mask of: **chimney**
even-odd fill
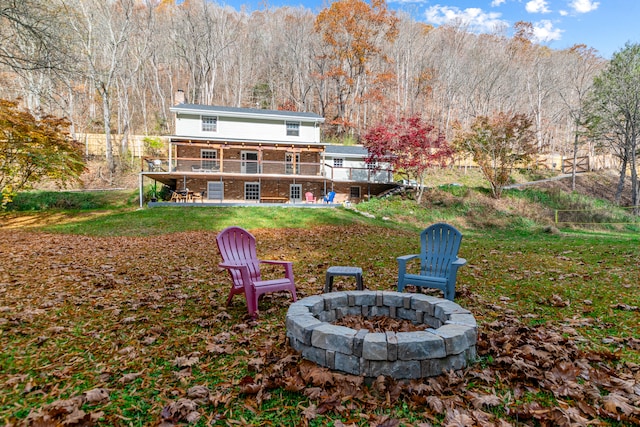
[[[180,89],[176,91],[175,96],[175,105],[182,104],[186,103],[184,91],[181,89]]]

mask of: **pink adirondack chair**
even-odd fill
[[[217,235],[216,240],[223,262],[218,265],[229,271],[233,283],[227,301],[228,306],[235,294],[244,294],[246,299],[248,311],[251,317],[257,317],[258,307],[258,300],[261,295],[268,293],[285,290],[291,292],[293,301],[297,301],[297,296],[294,281],[292,262],[286,261],[261,260],[257,258],[255,237],[247,231],[239,227],[232,226],[225,229]],[[260,264],[280,265],[284,268],[285,278],[262,281],[260,268]]]
[[[307,203],[315,203],[316,201],[316,199],[312,192],[306,192],[305,194],[305,198]]]

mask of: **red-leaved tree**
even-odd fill
[[[444,167],[452,158],[453,150],[448,144],[444,135],[438,128],[426,122],[418,115],[407,117],[398,118],[390,117],[383,122],[371,127],[362,138],[363,142],[369,153],[368,162],[372,163],[389,162],[397,172],[404,173],[408,179],[415,179],[418,185],[417,196],[417,201],[420,202],[423,194],[425,176],[428,169],[435,167]]]

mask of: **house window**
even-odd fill
[[[360,191],[360,187],[358,186],[354,186],[350,187],[350,198],[353,199],[359,199],[360,197],[361,192]]]
[[[300,174],[300,153],[291,153],[289,152],[285,154],[285,174]],[[295,156],[295,173],[294,170],[294,154]]]
[[[202,158],[200,167],[204,170],[208,171],[219,170],[218,162],[217,157],[218,159],[218,151],[214,150],[202,149],[201,152],[201,158]]]
[[[289,136],[299,136],[300,132],[300,122],[291,122],[287,121],[286,124],[286,135]]]
[[[202,131],[205,132],[216,132],[217,130],[217,117],[213,116],[202,116]]]
[[[247,182],[246,181],[244,190],[245,196],[245,200],[260,200],[260,183],[258,182]]]
[[[341,158],[334,158],[333,161],[333,167],[336,168],[342,168],[343,166],[343,159]]]
[[[367,169],[371,170],[375,170],[379,167],[378,166],[377,162],[373,161],[371,162],[367,162],[366,165]]]

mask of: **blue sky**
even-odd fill
[[[492,32],[497,28],[506,28],[509,35],[514,23],[520,21],[530,22],[534,25],[536,41],[554,49],[564,49],[576,44],[584,44],[597,50],[600,55],[609,59],[613,53],[622,49],[626,42],[640,43],[640,0],[387,0],[390,9],[407,11],[417,20],[438,26],[453,20],[458,20],[466,24],[472,32]],[[286,6],[304,6],[316,13],[329,4],[330,0],[218,0],[222,4],[226,4],[238,9],[243,5],[249,11],[265,8],[265,4],[271,7]]]

